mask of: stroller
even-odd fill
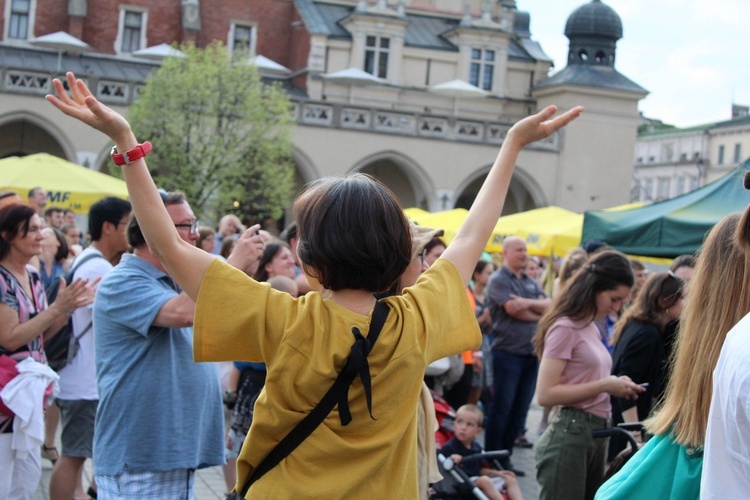
[[[619,471],[625,464],[638,450],[639,446],[631,431],[640,431],[643,435],[643,424],[639,422],[636,423],[621,423],[614,427],[604,429],[594,430],[592,434],[594,438],[618,437],[628,442],[630,446],[626,448],[614,457],[607,465],[603,481],[606,481]]]
[[[472,483],[471,479],[462,468],[458,467],[450,457],[446,457],[438,451],[438,455],[437,462],[444,479],[431,485],[431,493],[430,498],[434,500],[439,499],[474,499],[487,500],[487,498],[481,490]],[[467,463],[473,461],[478,461],[485,462],[498,469],[503,469],[497,460],[509,457],[509,453],[506,449],[501,451],[485,452],[463,457],[462,463]]]
[[[438,424],[438,429],[435,434],[436,445],[437,449],[441,448],[453,437],[454,431],[454,423],[456,415],[455,411],[450,405],[440,394],[435,391],[431,390],[432,399],[434,404],[436,417]]]
[[[470,499],[477,498],[483,500],[487,499],[483,492],[472,483],[471,479],[462,468],[458,467],[450,457],[445,457],[439,450],[454,436],[454,425],[456,414],[454,410],[446,400],[438,393],[431,390],[438,426],[435,436],[437,452],[437,462],[444,479],[431,485],[431,499]],[[500,459],[507,458],[510,453],[506,450],[501,451],[485,452],[463,457],[462,464],[474,461],[481,461],[499,470],[503,469],[499,462]]]

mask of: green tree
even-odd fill
[[[291,104],[280,86],[264,84],[253,66],[230,62],[226,48],[219,42],[202,49],[189,45],[180,47],[187,57],[165,59],[162,66],[149,76],[137,102],[130,108],[130,121],[137,136],[152,141],[154,148],[147,162],[158,185],[168,190],[181,190],[185,193],[198,217],[214,220],[226,213],[235,213],[247,223],[280,218],[291,197],[294,167],[291,158]]]

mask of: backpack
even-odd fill
[[[70,363],[77,353],[79,349],[79,339],[92,328],[92,321],[77,335],[73,335],[73,322],[71,317],[59,331],[52,337],[49,340],[45,339],[44,348],[48,364],[53,370],[58,371]],[[65,279],[66,284],[72,283],[75,271],[86,262],[94,258],[104,258],[101,254],[93,253],[82,258],[61,277],[55,278],[45,290],[50,305],[54,302],[59,291],[61,279]]]

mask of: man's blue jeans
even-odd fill
[[[531,400],[535,391],[538,367],[538,358],[532,354],[528,355],[519,355],[500,350],[493,351],[493,378],[494,392],[485,432],[485,449],[489,451],[500,450],[507,450],[512,453],[514,441],[521,433],[525,424],[525,420]]]

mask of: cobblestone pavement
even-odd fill
[[[518,479],[525,500],[534,500],[538,499],[539,487],[535,477],[535,464],[534,449],[514,448],[512,460],[515,467],[526,472],[526,476]],[[224,499],[226,488],[224,480],[222,467],[213,467],[197,471],[196,477],[196,500],[217,500]],[[533,401],[527,420],[528,431],[527,436],[530,441],[535,442],[537,438],[536,432],[543,410]],[[49,500],[48,488],[52,465],[48,460],[43,459],[43,473],[40,485],[32,500]],[[87,460],[84,471],[84,490],[88,487],[92,476],[91,469],[91,461]],[[58,436],[58,450],[61,449]]]

